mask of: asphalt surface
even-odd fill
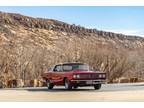
[[[99,101],[101,102],[108,101],[106,102],[120,101],[125,102],[125,101],[129,102],[134,101],[144,101],[144,83],[129,83],[125,84],[104,84],[100,90],[94,90],[94,88],[92,87],[81,87],[77,89],[70,90],[70,91],[64,89],[66,88],[62,87],[54,87],[54,89],[48,91],[46,87],[40,87],[32,88],[34,87],[28,88],[14,88],[0,89],[0,101],[11,101],[16,102],[20,101],[29,102],[29,101],[34,102],[41,101],[45,102],[50,101],[61,102],[78,102],[82,101],[86,102],[90,101],[91,102]]]

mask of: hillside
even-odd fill
[[[107,44],[112,44],[116,47],[118,48],[120,47],[131,48],[135,48],[140,47],[144,45],[143,40],[144,42],[144,38],[136,36],[129,36],[121,34],[117,34],[115,33],[102,31],[95,29],[89,29],[79,26],[74,25],[76,24],[71,25],[60,21],[49,19],[35,18],[24,16],[19,14],[15,14],[5,13],[0,12],[0,25],[1,40],[5,41],[9,41],[12,37],[12,35],[18,36],[16,40],[18,41],[23,40],[24,37],[27,41],[27,37],[31,43],[44,46],[52,46],[49,44],[54,42],[52,41],[60,41],[60,39],[62,39],[70,37],[74,35],[80,38],[84,38],[88,40],[92,40],[98,43]],[[10,38],[9,36],[10,34]],[[19,36],[19,40],[18,38]],[[37,39],[38,37],[38,41]]]
[[[35,18],[30,17],[18,14],[0,12],[0,58],[1,56],[0,65],[0,70],[2,78],[12,79],[19,78],[24,79],[29,79],[40,78],[41,73],[47,68],[56,63],[76,61],[88,63],[96,69],[98,68],[103,71],[107,72],[109,76],[109,80],[111,81],[122,76],[130,76],[128,75],[135,76],[137,72],[142,72],[143,68],[143,61],[141,60],[143,51],[144,43],[144,38],[137,36],[129,36],[122,34],[107,32],[95,29],[90,29],[73,24],[71,25],[67,23],[51,19]],[[138,66],[135,64],[140,63]]]

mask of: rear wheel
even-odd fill
[[[94,88],[95,90],[99,90],[101,88],[101,84],[97,84],[93,86],[95,87]]]
[[[70,81],[67,79],[65,79],[65,87],[67,90],[71,90],[72,89],[72,85]]]
[[[47,80],[47,88],[49,89],[53,89],[54,86],[53,83],[52,84],[50,80]]]

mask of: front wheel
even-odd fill
[[[53,82],[52,84],[50,80],[47,80],[47,88],[49,89],[53,89],[53,85],[54,87]]]
[[[74,89],[77,89],[79,87],[77,86],[73,86]]]
[[[99,90],[101,88],[101,84],[97,84],[93,86],[95,87],[94,88],[95,90]]]
[[[65,79],[65,87],[67,90],[71,90],[72,89],[72,85],[70,81],[67,79]]]

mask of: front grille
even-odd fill
[[[82,74],[81,73],[80,78],[99,78],[99,74]]]

